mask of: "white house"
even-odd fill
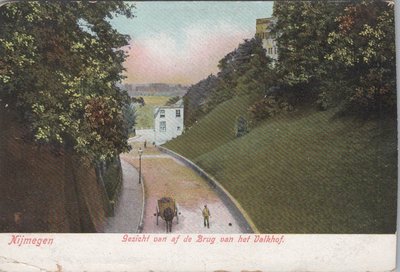
[[[163,106],[155,108],[154,117],[154,127],[155,143],[158,145],[162,144],[182,134],[184,127],[184,111],[183,100],[179,100],[177,103],[171,106]]]

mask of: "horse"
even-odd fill
[[[174,217],[174,212],[171,207],[166,207],[164,211],[163,216],[166,223],[166,232],[172,232],[172,221]]]

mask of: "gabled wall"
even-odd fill
[[[184,127],[184,107],[176,107],[172,106],[170,107],[162,107],[156,108],[155,113],[154,123],[155,137],[155,143],[158,145],[162,144],[182,134]],[[165,131],[161,127],[161,122],[165,122]],[[178,117],[176,112],[179,110],[181,115]],[[162,116],[163,110],[165,114],[163,118]]]

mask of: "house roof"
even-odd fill
[[[178,100],[175,104],[168,106],[161,106],[157,107],[154,114],[154,118],[156,117],[161,109],[168,109],[183,108],[184,106],[184,104],[183,99]]]

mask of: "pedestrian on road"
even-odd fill
[[[208,210],[207,205],[204,205],[204,210],[203,208],[202,213],[204,220],[204,227],[208,226],[206,227],[209,228],[209,217],[211,217],[211,215],[209,209]]]

